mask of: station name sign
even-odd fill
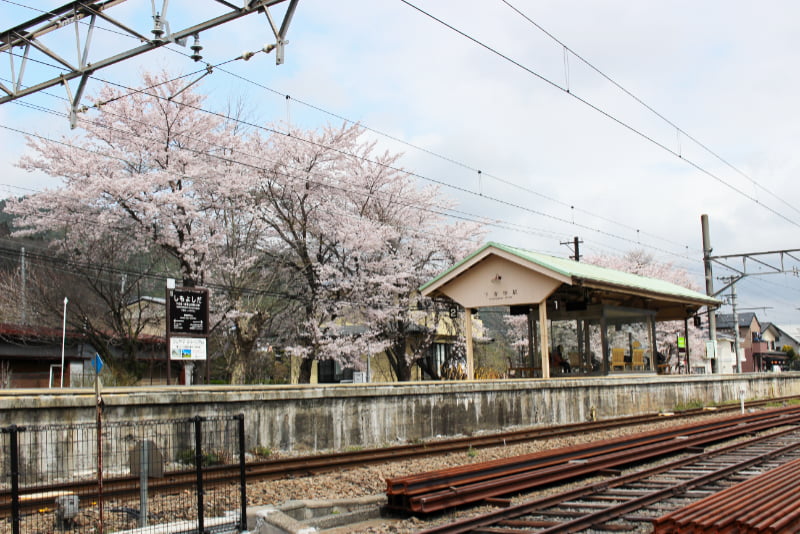
[[[208,289],[200,288],[177,288],[168,290],[169,334],[205,336],[209,333],[209,294]]]

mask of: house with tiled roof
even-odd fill
[[[795,353],[800,353],[800,334],[797,333],[797,329],[787,326],[778,325],[771,322],[767,322],[762,325],[761,331],[763,340],[769,344],[771,350],[782,350],[786,347],[790,347]]]
[[[735,329],[733,314],[717,314],[717,331],[739,335],[740,344],[741,371],[746,372],[762,372],[771,371],[777,368],[785,369],[787,365],[786,353],[775,347],[774,338],[772,344],[762,336],[762,326],[754,312],[743,312],[738,315],[738,324]]]
[[[91,381],[84,384],[85,378],[90,376],[90,359],[96,353],[83,334],[70,330],[62,331],[62,329],[0,323],[0,388],[26,388],[61,387],[91,385]],[[62,379],[62,363],[65,371]]]

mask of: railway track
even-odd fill
[[[601,532],[650,532],[653,524],[659,518],[690,503],[716,493],[752,477],[793,461],[800,459],[800,430],[795,426],[771,434],[748,439],[715,450],[689,451],[678,459],[626,475],[606,476],[604,480],[520,504],[422,531],[418,534],[491,533],[495,534]]]
[[[637,434],[616,439],[545,451],[538,453],[413,475],[387,480],[388,503],[391,508],[412,514],[427,514],[467,504],[472,504],[514,493],[526,491],[557,482],[588,476],[710,445],[722,441],[784,425],[800,425],[800,407],[790,407],[749,414]]]
[[[668,417],[685,418],[709,414],[708,409],[692,409],[664,415],[657,413],[566,425],[518,430],[490,435],[476,436],[383,448],[250,462],[246,466],[245,475],[248,480],[264,480],[311,475],[377,463],[503,445],[617,428],[634,425],[662,422]],[[26,497],[22,508],[31,510],[52,504],[52,496],[65,492],[74,492],[87,499],[95,499],[97,495],[97,480],[88,479],[61,484],[27,486],[21,490]],[[167,472],[163,478],[151,480],[149,489],[153,492],[173,492],[192,486],[196,481],[195,470]],[[139,476],[122,476],[103,479],[103,492],[105,496],[125,497],[139,495]],[[205,467],[203,475],[205,485],[223,484],[238,480],[240,476],[239,465]],[[0,517],[6,517],[10,514],[11,504],[10,491],[4,489],[0,494]],[[769,404],[795,402],[799,397],[788,397],[747,403],[747,408],[758,408]],[[715,408],[714,412],[721,413],[740,410],[739,405],[734,404]]]

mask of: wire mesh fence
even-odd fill
[[[246,526],[246,502],[244,438],[244,416],[195,418],[187,419],[119,422],[83,424],[12,426],[0,429],[0,534],[67,532],[81,533],[126,532],[187,532],[210,533],[243,531]]]

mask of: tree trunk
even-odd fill
[[[403,382],[410,381],[412,377],[411,374],[412,368],[406,363],[405,358],[402,358],[402,363],[399,363],[396,370],[397,377],[399,382]]]
[[[298,382],[302,384],[306,384],[310,383],[313,362],[314,360],[307,358],[301,359],[301,361],[298,379]]]
[[[230,372],[230,384],[244,384],[246,377],[246,371],[244,359],[237,353],[231,365]]]
[[[397,378],[398,382],[403,382],[410,381],[411,379],[412,366],[407,361],[405,350],[406,345],[405,338],[401,338],[403,339],[402,343],[394,343],[392,347],[387,352],[387,356],[392,365],[395,375]]]

